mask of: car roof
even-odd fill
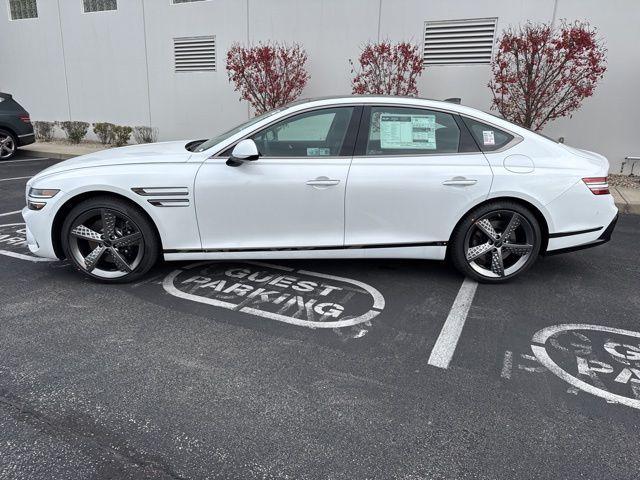
[[[452,105],[453,103],[424,98],[408,96],[394,95],[384,95],[367,94],[363,95],[344,95],[324,96],[304,98],[291,102],[288,106],[316,103],[336,104],[341,103],[394,103],[413,104],[425,102],[441,103],[448,105]]]
[[[474,113],[480,114],[498,119],[499,118],[476,109],[455,103],[425,98],[406,96],[380,95],[344,95],[342,96],[331,96],[308,98],[297,100],[287,105],[287,108],[294,107],[300,107],[298,109],[317,106],[348,104],[387,104],[430,107],[455,112],[465,113],[469,114]]]

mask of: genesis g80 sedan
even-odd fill
[[[599,245],[609,240],[618,214],[607,184],[609,163],[604,156],[564,145],[479,110],[451,103],[414,98],[359,96],[300,101],[256,117],[210,140],[179,141],[115,148],[67,160],[41,171],[27,183],[25,217],[29,250],[38,256],[69,259],[81,272],[105,282],[124,282],[140,278],[162,256],[167,260],[354,258],[403,258],[448,260],[465,275],[481,282],[502,282],[526,272],[540,254],[552,254]]]

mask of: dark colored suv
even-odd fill
[[[34,131],[28,112],[14,100],[10,94],[0,93],[0,160],[7,160],[14,156],[18,147],[30,144],[35,141]]]

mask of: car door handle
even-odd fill
[[[477,183],[477,179],[469,179],[462,177],[454,177],[454,178],[447,180],[443,182],[443,185],[448,186],[469,186],[473,185]]]
[[[330,179],[327,177],[319,177],[317,178],[312,180],[308,180],[305,185],[307,185],[315,187],[325,187],[338,185],[340,182],[340,180],[334,179]]]

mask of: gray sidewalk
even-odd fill
[[[621,213],[627,213],[640,215],[640,189],[617,187],[610,187],[610,190]]]
[[[100,151],[105,149],[105,145],[95,142],[85,142],[78,144],[73,144],[57,141],[51,142],[37,142],[20,148],[19,151],[34,157],[45,157],[54,159],[63,160]]]

